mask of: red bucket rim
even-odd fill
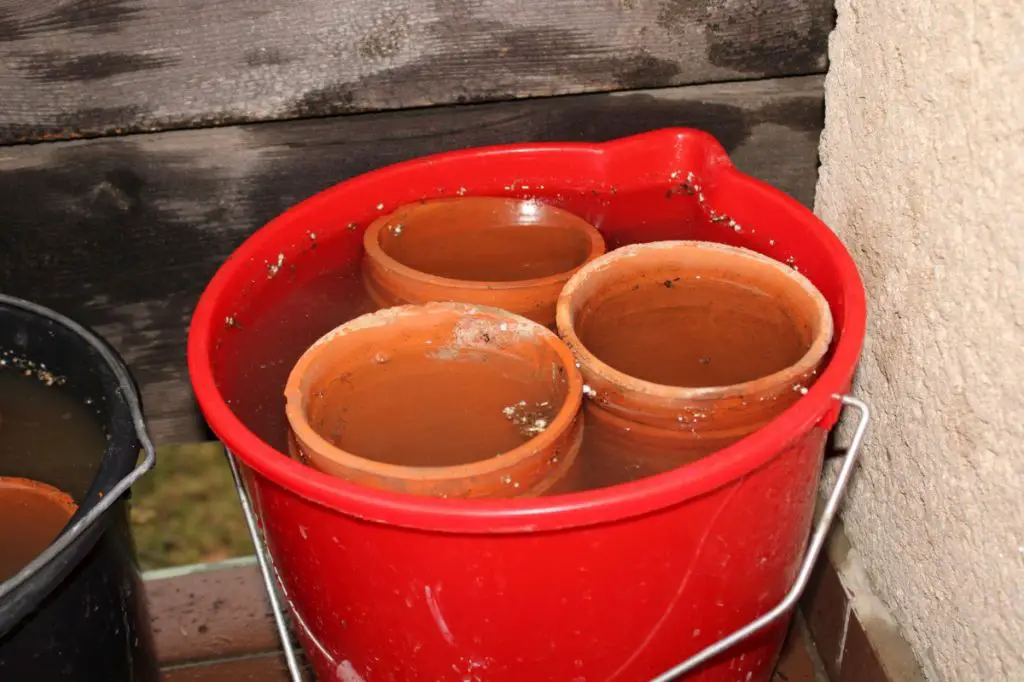
[[[190,325],[187,352],[190,377],[199,406],[212,429],[230,452],[255,473],[303,498],[358,519],[435,532],[468,533],[541,532],[613,522],[674,506],[740,479],[772,459],[785,444],[839,413],[837,395],[846,392],[862,347],[866,324],[866,301],[862,282],[854,261],[837,236],[810,211],[785,194],[735,169],[717,142],[705,132],[689,129],[666,129],[602,143],[538,143],[490,146],[440,153],[387,166],[331,186],[285,211],[245,240],[218,269],[200,297]],[[309,213],[332,201],[332,194],[360,183],[371,183],[396,170],[482,156],[568,152],[602,155],[625,143],[652,147],[696,145],[709,151],[718,183],[742,185],[741,191],[759,193],[763,199],[796,212],[817,229],[842,286],[843,318],[829,363],[804,397],[762,429],[706,458],[670,472],[613,487],[542,498],[487,501],[443,500],[381,491],[348,483],[293,460],[254,435],[231,410],[216,383],[212,359],[216,331],[224,326],[215,322],[218,301],[238,284],[244,267]]]

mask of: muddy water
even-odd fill
[[[83,499],[94,476],[106,445],[106,438],[92,410],[57,385],[49,386],[34,375],[26,376],[20,371],[8,368],[0,370],[0,476],[28,478],[57,487],[78,500]],[[55,538],[67,519],[60,509],[23,501],[16,504],[0,504],[0,580],[7,576],[6,571],[16,572]]]
[[[343,450],[377,461],[408,466],[446,466],[464,464],[493,457],[525,443],[531,437],[508,417],[509,408],[516,405],[558,405],[565,395],[555,395],[550,383],[533,381],[536,370],[525,360],[496,352],[481,354],[464,353],[459,359],[439,359],[416,352],[396,352],[385,365],[351,373],[327,386],[313,402],[310,411],[310,423],[318,433]],[[320,405],[332,405],[334,409],[322,409]]]
[[[705,277],[701,279],[673,279],[642,284],[638,288],[604,299],[592,309],[582,311],[578,328],[581,340],[594,355],[619,371],[644,380],[666,385],[693,387],[727,386],[770,375],[797,362],[808,351],[808,343],[788,312],[766,294],[734,283]]]
[[[301,355],[314,341],[341,324],[376,309],[365,292],[357,264],[326,272],[295,288],[284,299],[249,321],[237,332],[242,340],[233,352],[220,354],[217,370],[218,376],[231,378],[225,389],[226,401],[238,417],[255,435],[282,453],[288,452],[288,427],[285,415],[284,387],[290,371]]]

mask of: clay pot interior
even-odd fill
[[[449,279],[483,282],[512,282],[550,277],[575,270],[590,259],[600,236],[588,223],[571,213],[537,201],[486,197],[466,197],[430,201],[403,207],[384,220],[376,239],[382,252],[398,263],[423,273]]]
[[[449,496],[505,496],[538,492],[539,482],[575,456],[581,430],[577,419],[583,387],[570,352],[551,331],[526,319],[498,310],[453,303],[433,303],[422,306],[399,306],[357,318],[323,337],[300,358],[286,384],[286,407],[295,453],[317,468],[345,478],[400,491]]]
[[[466,197],[433,200],[404,206],[370,224],[364,236],[364,280],[368,292],[379,307],[431,301],[459,301],[501,307],[547,325],[553,325],[555,301],[561,288],[576,269],[605,252],[604,242],[598,230],[577,215],[539,201],[495,197]]]
[[[14,477],[0,477],[0,583],[14,576],[55,540],[77,510],[77,506],[69,495],[51,486],[29,479]]]
[[[834,328],[826,300],[805,277],[783,264],[749,250],[712,243],[678,241],[625,246],[589,264],[572,278],[558,302],[558,331],[575,352],[598,406],[619,418],[662,429],[701,435],[717,443],[727,443],[749,433],[794,400],[810,384],[828,349]]]

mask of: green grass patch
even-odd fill
[[[134,536],[141,568],[147,570],[222,560],[252,554],[253,550],[223,448],[218,442],[160,447],[155,469],[147,474],[133,487],[131,515]]]

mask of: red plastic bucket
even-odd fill
[[[735,169],[716,140],[699,131],[675,128],[598,144],[529,144],[452,152],[391,166],[336,185],[289,210],[253,235],[217,272],[198,304],[189,336],[189,368],[199,403],[213,430],[243,465],[243,474],[306,654],[322,681],[636,682],[650,679],[777,606],[794,581],[807,543],[826,435],[836,420],[861,350],[866,314],[862,283],[851,257],[831,231],[796,201]],[[226,400],[245,389],[245,379],[224,361],[243,344],[268,342],[246,332],[247,322],[266,312],[314,273],[351,263],[361,256],[361,230],[381,213],[420,198],[459,195],[532,196],[563,206],[599,227],[612,246],[658,238],[701,239],[745,246],[800,268],[829,300],[837,333],[828,366],[806,396],[765,428],[742,441],[683,469],[622,486],[558,497],[494,502],[467,502],[410,497],[356,487],[298,464],[259,439],[237,418]],[[684,678],[694,682],[767,682],[788,623],[782,617]],[[289,276],[267,276],[274,263],[290,266]]]

